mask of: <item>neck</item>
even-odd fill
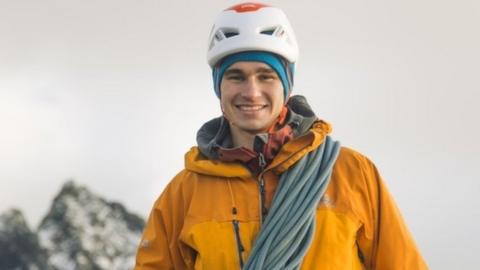
[[[234,125],[230,124],[230,131],[232,139],[233,145],[235,147],[244,147],[253,150],[253,145],[256,134],[254,134],[244,131],[240,129]]]

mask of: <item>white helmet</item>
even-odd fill
[[[226,56],[234,53],[246,51],[265,51],[274,53],[281,56],[291,63],[295,63],[298,59],[299,51],[296,39],[291,26],[284,12],[278,8],[258,3],[242,3],[231,7],[221,12],[215,21],[210,34],[207,58],[209,65],[213,68],[217,62]]]

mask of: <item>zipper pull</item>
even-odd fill
[[[235,219],[235,220],[232,221],[234,229],[236,242],[237,242],[237,250],[239,258],[240,265],[240,269],[243,269],[244,264],[243,257],[243,253],[245,250],[245,249],[241,241],[240,234],[239,221]]]
[[[239,250],[242,252],[246,251],[245,250],[241,241],[240,240],[240,231],[239,222],[238,220],[234,220],[233,222],[235,230],[235,232],[239,242],[238,241]]]
[[[262,219],[263,221],[268,213],[268,210],[265,205],[265,197],[266,193],[265,188],[265,182],[263,178],[264,177],[260,178],[260,187],[261,205],[261,211]]]
[[[262,170],[263,171],[266,165],[266,163],[264,155],[261,153],[260,152],[258,157],[259,161],[259,165]]]

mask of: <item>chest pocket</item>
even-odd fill
[[[301,269],[305,270],[342,269],[350,269],[355,270],[360,269],[364,269],[358,250],[356,239],[357,232],[361,225],[359,222],[344,214],[336,212],[333,208],[323,207],[317,211],[316,218],[316,226],[314,238],[304,259]]]
[[[196,256],[194,265],[194,269],[206,269],[210,270],[221,269],[240,269],[240,254],[238,248],[237,238],[235,232],[234,226],[232,221],[209,221],[196,224],[190,227],[187,231],[183,231],[179,239],[191,248],[196,251]],[[254,240],[259,228],[258,222],[245,222],[239,221],[239,236],[244,250],[242,253],[243,261],[245,262],[251,249]]]

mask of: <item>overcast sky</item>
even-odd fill
[[[195,142],[196,131],[204,122],[220,114],[218,101],[213,93],[210,72],[206,60],[207,37],[215,15],[236,1],[200,1],[106,0],[68,1],[0,0],[0,213],[11,207],[21,208],[34,228],[48,209],[52,199],[66,180],[72,178],[108,199],[123,202],[128,209],[146,217],[154,201],[167,183],[183,166],[183,155]],[[431,269],[475,269],[480,263],[478,254],[480,210],[480,174],[478,169],[480,152],[479,102],[480,96],[480,2],[475,0],[355,1],[285,1],[269,2],[284,9],[291,21],[300,46],[300,60],[297,66],[295,93],[305,95],[319,117],[332,124],[334,138],[366,155],[375,162],[397,202]]]

